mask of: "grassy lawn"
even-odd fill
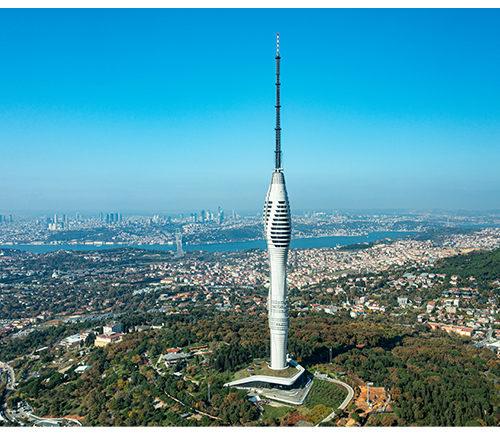
[[[284,416],[293,411],[297,411],[301,416],[305,417],[311,421],[313,425],[321,421],[336,408],[340,405],[348,392],[343,388],[333,383],[321,380],[314,380],[312,387],[304,404],[294,408],[284,407],[271,407],[267,405],[264,406],[264,412],[262,415],[263,420],[272,420],[278,423]]]
[[[234,380],[237,380],[251,376],[251,372],[255,375],[261,375],[277,377],[281,377],[288,378],[293,376],[299,371],[294,367],[289,367],[283,370],[273,370],[268,367],[267,363],[263,360],[254,360],[253,362],[243,369],[238,371],[234,374]]]
[[[312,407],[301,406],[299,409],[299,413],[305,417],[311,420],[312,424],[314,425],[318,423],[326,417],[333,409],[322,404],[317,404]]]
[[[343,388],[338,386],[335,384],[328,381],[320,380],[314,380],[312,387],[304,403],[307,408],[311,409],[317,405],[322,404],[330,408],[336,408],[340,405],[347,395],[347,391]]]
[[[272,420],[279,424],[279,421],[290,412],[294,410],[294,409],[286,406],[282,406],[278,407],[267,405],[263,405],[264,411],[262,414],[262,418],[264,421],[268,420]]]

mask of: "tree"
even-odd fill
[[[86,338],[85,341],[85,346],[89,347],[94,345],[94,344],[96,337],[95,333],[94,332],[90,332]]]

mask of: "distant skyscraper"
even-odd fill
[[[270,368],[278,370],[286,368],[287,339],[289,322],[287,310],[288,310],[286,294],[286,268],[288,252],[291,236],[291,218],[283,170],[281,164],[280,92],[280,69],[279,38],[278,34],[277,39],[276,74],[276,107],[275,150],[275,167],[265,203],[263,217],[270,264],[270,283],[268,301],[268,312],[271,337],[271,361]]]
[[[184,252],[182,246],[182,234],[180,230],[177,230],[175,234],[176,244],[176,254],[175,254],[177,258],[180,258],[184,256]]]
[[[105,216],[105,220],[107,224],[112,224],[121,223],[122,221],[122,214],[120,213],[107,213]]]
[[[219,224],[222,224],[224,220],[224,213],[221,207],[219,205],[217,213],[217,219]]]

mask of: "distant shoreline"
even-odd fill
[[[415,234],[417,232],[384,231],[380,231],[361,235],[337,236],[331,236],[291,239],[291,248],[307,249],[335,247],[381,240],[386,238],[393,239],[397,239]],[[150,245],[128,244],[105,244],[101,245],[89,244],[26,244],[6,245],[0,244],[0,249],[14,249],[37,253],[41,254],[59,250],[90,251],[125,248],[133,248],[171,251],[176,249],[175,245]],[[231,252],[254,249],[266,249],[267,245],[264,239],[257,240],[223,243],[215,243],[191,245],[183,245],[184,251]]]

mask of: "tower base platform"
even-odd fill
[[[312,380],[309,373],[301,366],[289,358],[287,372],[286,377],[275,375],[254,374],[225,384],[224,386],[233,387],[247,390],[250,396],[257,396],[261,399],[266,398],[292,404],[298,405],[302,404],[307,396],[312,385]]]

